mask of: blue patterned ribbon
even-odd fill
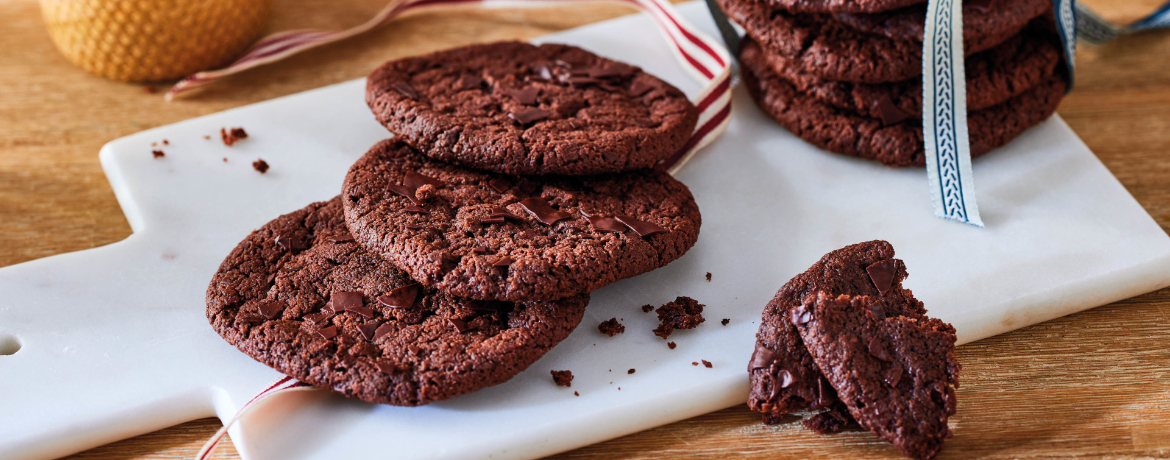
[[[977,205],[973,179],[967,121],[965,69],[962,18],[962,0],[933,0],[928,3],[922,60],[923,91],[923,132],[927,169],[934,212],[936,216],[983,227]]]
[[[972,172],[967,120],[965,66],[962,30],[962,0],[928,0],[923,49],[923,129],[929,185],[935,216],[983,227],[977,205]],[[1075,0],[1052,0],[1068,73],[1070,91],[1074,83],[1076,42],[1078,38],[1097,44],[1104,43],[1126,34],[1153,29],[1170,28],[1170,1],[1151,14],[1125,27],[1108,22]],[[733,56],[738,56],[741,38],[714,0],[705,0],[715,22]]]

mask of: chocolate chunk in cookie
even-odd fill
[[[807,310],[810,316],[808,322],[796,326],[810,354],[854,419],[864,428],[893,444],[906,456],[917,459],[932,459],[941,449],[944,441],[952,436],[946,420],[955,413],[955,388],[961,367],[954,355],[956,337],[954,327],[937,319],[884,314],[885,304],[881,299],[864,296],[832,296],[819,291],[815,296],[806,296],[800,308]]]
[[[755,349],[748,368],[750,380],[749,408],[763,413],[765,419],[800,410],[828,407],[838,399],[832,387],[824,378],[807,350],[796,327],[807,323],[812,318],[808,311],[799,308],[805,299],[820,292],[836,295],[867,295],[874,299],[873,306],[880,306],[884,315],[923,318],[926,310],[901,283],[908,276],[904,264],[894,257],[894,248],[886,241],[871,241],[853,245],[828,253],[806,271],[788,281],[764,309]],[[868,269],[875,266],[892,268],[888,277],[876,276],[882,287],[876,284]],[[879,289],[886,289],[884,296]]]
[[[586,177],[554,176],[532,177],[504,185],[501,176],[428,159],[400,141],[388,140],[376,145],[349,170],[343,190],[347,224],[357,241],[426,285],[457,296],[488,300],[551,300],[588,292],[610,283],[661,267],[683,255],[696,242],[702,217],[688,188],[662,171],[650,170]],[[402,190],[407,173],[422,174],[445,184],[432,190],[427,201],[417,205],[427,210],[426,215],[408,212],[410,190]],[[599,225],[598,218],[610,218],[614,221]]]
[[[603,58],[577,47],[553,44],[533,45],[514,41],[467,46],[388,62],[369,75],[366,101],[380,122],[401,139],[432,158],[490,171],[516,175],[583,175],[635,170],[650,167],[680,150],[691,135],[697,121],[697,110],[680,90],[636,67]]]
[[[256,360],[307,383],[368,402],[412,407],[446,399],[509,380],[570,334],[581,319],[589,296],[580,295],[553,302],[538,301],[517,303],[468,301],[417,285],[409,276],[348,238],[339,197],[280,217],[253,232],[231,252],[214,276],[207,293],[207,315],[214,329],[226,340]],[[276,240],[295,234],[298,244],[282,245]]]

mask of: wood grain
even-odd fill
[[[460,10],[412,15],[350,41],[322,48],[221,81],[193,98],[167,103],[141,86],[118,83],[87,75],[61,58],[50,43],[34,0],[0,0],[0,266],[107,244],[125,238],[130,232],[98,163],[97,152],[104,142],[141,130],[358,77],[388,59],[473,42],[512,38],[524,39],[629,13],[624,7],[597,5],[528,10]],[[1170,290],[1163,290],[960,347],[959,358],[964,366],[959,413],[953,420],[954,436],[940,458],[1064,458],[1069,457],[1170,458],[1170,323]],[[1154,32],[1126,38],[1103,47],[1081,47],[1077,88],[1062,104],[1059,113],[1164,229],[1170,229],[1170,67],[1170,34]],[[659,458],[811,458],[898,458],[895,450],[862,431],[825,437],[812,435],[795,423],[764,427],[743,405],[558,455],[562,459]],[[190,458],[219,426],[217,419],[203,419],[101,447],[69,457],[86,459]],[[382,0],[277,0],[271,30],[310,27],[337,29],[360,23],[382,6]],[[1086,2],[1110,19],[1126,23],[1157,7],[1161,0],[1092,0]],[[229,441],[217,449],[215,458],[238,458]]]

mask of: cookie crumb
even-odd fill
[[[653,331],[655,335],[667,339],[675,329],[693,329],[706,320],[701,315],[704,305],[689,297],[679,296],[673,301],[658,308],[657,314],[661,324]]]
[[[730,321],[730,319],[729,318],[725,318],[721,320],[721,324],[724,326],[728,325]]]
[[[225,145],[230,147],[235,143],[248,137],[248,135],[242,127],[236,127],[229,130],[226,128],[221,128],[220,132],[222,141]]]
[[[567,387],[571,387],[571,383],[574,377],[571,370],[566,370],[560,371],[552,370],[551,373],[553,379],[556,385],[561,386]]]
[[[628,370],[627,374],[634,374],[636,371],[636,369],[632,368]]]
[[[677,345],[674,341],[671,341],[667,343],[667,344],[670,349],[675,349]]]
[[[153,158],[157,158],[156,159],[165,157],[165,153],[161,150],[152,150],[152,152]]]
[[[600,332],[610,337],[612,337],[625,331],[625,326],[619,323],[616,318],[612,318],[599,324],[598,328]]]
[[[163,145],[169,145],[169,141],[167,139],[163,139],[162,142]]]
[[[225,156],[223,159],[224,164],[225,163],[229,162],[228,161],[228,160]]]
[[[713,366],[714,365],[710,362],[706,360],[701,360],[701,361],[706,368],[712,368]]]
[[[253,168],[262,174],[266,173],[270,166],[262,159],[258,159],[252,163]]]
[[[211,136],[209,135],[205,135],[202,137],[206,140],[210,140],[211,138]]]
[[[710,282],[712,279],[712,274],[709,272],[707,272],[705,276],[707,282]]]
[[[654,306],[648,304],[641,307],[641,308],[643,312],[649,312],[654,310]]]
[[[580,397],[578,396],[580,396],[578,392],[576,391],[574,391],[574,396]]]
[[[692,362],[692,366],[697,366],[700,364],[697,362]]]

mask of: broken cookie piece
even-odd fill
[[[808,351],[851,415],[861,426],[894,445],[906,456],[917,459],[932,459],[941,449],[944,441],[952,436],[946,420],[955,413],[956,401],[955,392],[961,367],[954,355],[956,336],[953,326],[934,318],[887,315],[880,300],[866,296],[832,296],[821,292],[807,298],[793,313],[807,314],[808,320],[796,325]]]

